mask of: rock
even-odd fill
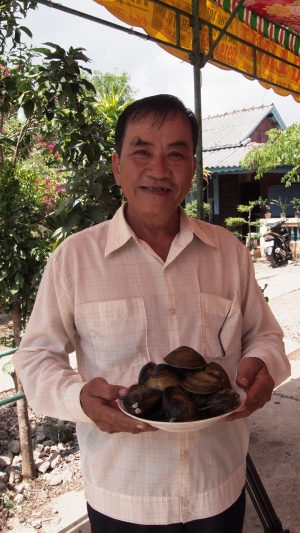
[[[37,470],[43,474],[47,471],[50,466],[50,462],[48,461],[43,461],[45,462],[37,463],[36,466]]]
[[[18,440],[12,440],[8,445],[8,449],[14,454],[18,454],[20,451],[20,441]]]
[[[41,453],[43,453],[39,450],[37,449],[33,451],[33,457],[36,462],[41,456]]]
[[[51,477],[49,482],[50,486],[57,486],[63,483],[63,475],[61,474],[57,474],[52,476]]]
[[[14,456],[12,452],[8,450],[5,453],[1,454],[0,459],[0,468],[4,466],[7,466],[12,464],[12,461]]]
[[[7,472],[1,472],[0,470],[0,483],[4,484],[8,484],[7,483],[9,479],[9,476]]]
[[[34,521],[31,521],[31,526],[36,529],[40,529],[42,526],[41,522],[36,520],[32,520]]]
[[[54,469],[61,461],[62,460],[59,452],[55,452],[49,457],[49,461],[52,469]]]
[[[0,492],[3,492],[7,490],[7,485],[4,483],[0,482]]]
[[[26,491],[26,484],[18,483],[20,484],[16,484],[14,487],[15,492],[19,493],[19,494],[27,492]]]
[[[44,447],[48,447],[50,448],[51,446],[55,446],[55,441],[51,440],[45,440],[43,443]]]
[[[37,429],[37,425],[36,420],[31,420],[29,426],[30,424],[30,430],[31,434],[34,434],[35,433]]]
[[[45,435],[44,431],[37,431],[36,434],[36,443],[42,443],[46,438],[46,433]]]
[[[0,429],[0,441],[4,439],[7,439],[9,435],[8,435],[7,431],[2,429],[1,431]]]
[[[13,499],[14,502],[19,503],[23,501],[25,499],[23,494],[20,493],[16,495]]]
[[[9,483],[14,485],[17,484],[21,483],[23,477],[21,472],[15,469],[13,469],[10,471],[9,478]]]

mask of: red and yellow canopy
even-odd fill
[[[201,23],[200,36],[200,48],[204,58],[210,53],[209,61],[222,68],[233,69],[252,79],[256,79],[266,88],[272,88],[277,93],[283,95],[292,94],[295,100],[300,102],[300,0],[245,0],[211,54],[211,49],[240,0],[198,0],[199,14]],[[192,49],[192,0],[126,0],[94,0],[123,22],[133,27],[141,27],[149,36],[154,37],[163,48],[185,61],[190,61],[190,53]],[[168,44],[174,45],[171,49]]]

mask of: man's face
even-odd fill
[[[164,214],[167,217],[173,215],[189,191],[196,166],[196,159],[193,154],[193,145],[191,129],[187,120],[182,115],[178,114],[173,117],[167,117],[162,125],[158,124],[153,125],[153,116],[149,115],[145,120],[128,123],[123,143],[121,155],[114,153],[112,163],[116,182],[121,188],[128,201],[128,213],[143,219]]]

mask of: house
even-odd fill
[[[270,104],[208,117],[203,119],[202,123],[203,137],[203,167],[210,172],[211,177],[208,182],[207,189],[207,202],[211,204],[212,210],[210,217],[210,222],[223,226],[227,217],[243,216],[236,209],[238,204],[247,205],[250,200],[257,200],[260,196],[264,199],[275,199],[279,196],[292,198],[296,196],[300,199],[300,183],[287,188],[281,182],[281,178],[290,168],[278,167],[258,181],[254,179],[255,173],[241,167],[240,163],[249,151],[258,146],[265,143],[268,139],[266,132],[271,129],[277,128],[284,131],[285,125],[274,105]],[[264,214],[258,206],[252,213],[252,220],[260,219]],[[275,207],[273,216],[280,216]],[[293,216],[293,211],[286,215]]]

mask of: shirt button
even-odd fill
[[[186,458],[189,457],[189,452],[187,450],[183,450],[185,451],[182,451],[181,456],[182,458]]]
[[[176,310],[174,308],[170,308],[169,311],[170,314],[172,315],[176,314]]]
[[[190,505],[190,501],[186,500],[183,502],[183,506],[186,507],[188,507]]]

